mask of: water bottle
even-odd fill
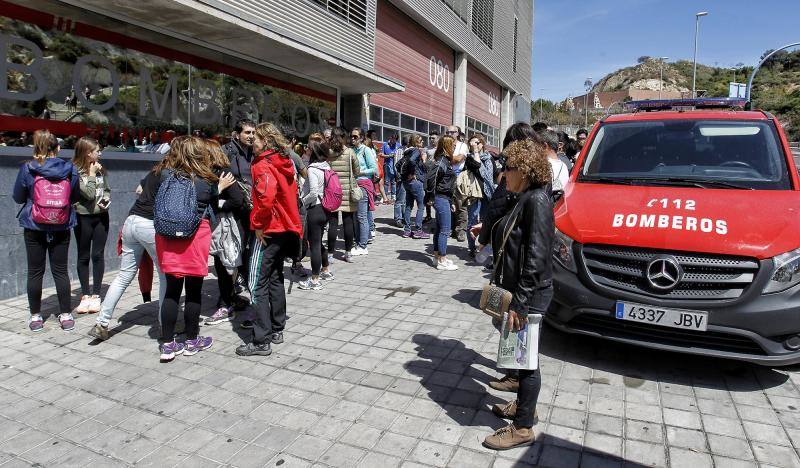
[[[486,263],[488,259],[492,258],[493,252],[491,245],[484,246],[484,248],[477,252],[475,259],[477,263],[482,264]]]

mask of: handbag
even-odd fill
[[[364,194],[361,188],[357,183],[353,175],[352,165],[353,161],[352,155],[351,155],[348,162],[349,166],[349,179],[350,193],[349,198],[352,203],[357,203],[361,201],[364,196]]]
[[[502,267],[502,261],[505,245],[516,223],[518,212],[517,208],[523,204],[521,198],[509,217],[510,222],[507,222],[499,250],[496,254],[492,278],[488,284],[484,285],[479,304],[482,311],[494,320],[502,321],[505,314],[509,311],[510,305],[513,299],[513,294],[509,291],[493,283],[494,281],[494,271],[497,271],[498,266]]]

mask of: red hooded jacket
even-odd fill
[[[302,238],[302,226],[298,206],[298,190],[295,178],[295,169],[291,159],[272,150],[268,150],[255,157],[252,163],[251,169],[253,181],[253,208],[251,214],[251,230],[262,229],[265,234],[292,232]]]

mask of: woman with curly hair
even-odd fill
[[[302,226],[299,213],[294,164],[286,151],[288,143],[278,128],[273,123],[261,123],[255,129],[254,151],[255,157],[252,164],[253,192],[253,207],[250,217],[250,225],[255,234],[251,251],[249,285],[253,295],[251,307],[256,309],[251,342],[243,344],[236,349],[236,354],[243,356],[266,356],[271,354],[271,344],[283,344],[283,332],[287,318],[284,285],[283,263],[286,258],[294,258],[300,247],[302,235]]]
[[[513,142],[505,151],[506,161],[504,175],[509,196],[515,201],[512,209],[491,227],[491,241],[498,265],[493,274],[495,283],[512,294],[513,298],[509,307],[508,318],[509,328],[514,331],[521,329],[528,322],[528,316],[534,314],[544,315],[552,298],[552,250],[554,235],[553,205],[549,191],[551,180],[551,167],[548,161],[546,146],[540,142],[527,139]],[[514,420],[511,424],[498,430],[484,440],[484,444],[489,448],[500,450],[533,444],[535,437],[532,427],[536,423],[535,409],[541,385],[540,369],[530,370],[519,370],[519,386],[516,399],[502,405],[495,405],[493,410],[498,416]]]

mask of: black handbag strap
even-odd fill
[[[502,267],[502,260],[504,253],[504,249],[511,232],[515,226],[517,218],[519,214],[519,210],[522,205],[522,198],[520,198],[515,205],[507,219],[500,247],[496,255],[493,272],[497,271],[498,267]],[[490,283],[491,285],[494,281],[495,275],[493,273]],[[502,270],[499,276],[502,277]],[[497,221],[498,223],[503,220],[502,219]]]

